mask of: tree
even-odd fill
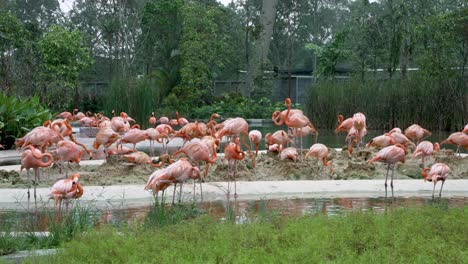
[[[40,68],[41,68],[42,94],[42,100],[55,109],[65,109],[73,105],[76,107],[79,101],[79,85],[78,78],[81,71],[85,69],[92,63],[87,48],[83,46],[83,38],[81,32],[77,30],[70,31],[63,27],[57,26],[52,26],[43,36],[39,42],[39,47],[41,58]]]

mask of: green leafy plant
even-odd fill
[[[39,98],[35,96],[29,99],[24,99],[13,96],[8,96],[3,93],[0,93],[0,144],[4,145],[5,148],[10,148],[13,144],[15,139],[22,136],[35,127],[41,125],[46,120],[51,119],[52,116],[49,110],[39,102]]]

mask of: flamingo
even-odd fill
[[[51,123],[50,124],[50,128],[60,133],[63,138],[68,136],[70,140],[79,145],[87,152],[87,154],[91,156],[90,152],[85,145],[75,140],[73,136],[73,131],[71,126],[68,120],[64,119],[66,120],[55,120]],[[49,122],[49,121],[45,121],[44,126],[46,126]]]
[[[138,124],[134,124],[131,129],[124,134],[117,143],[117,145],[123,146],[121,145],[125,143],[129,143],[133,144],[133,149],[136,149],[136,144],[142,141],[144,141],[148,139],[148,135],[146,131],[140,129],[140,127]]]
[[[111,128],[116,132],[127,132],[130,128],[130,126],[128,122],[121,116],[116,116],[115,111],[116,110],[112,110],[113,118],[112,116],[111,123]]]
[[[0,148],[2,149],[6,149],[5,148],[4,146],[0,144]]]
[[[439,194],[439,197],[441,197],[443,186],[450,172],[450,170],[449,166],[443,163],[437,163],[433,165],[432,164],[431,168],[424,168],[421,173],[425,181],[433,182],[434,184],[432,196],[433,200],[434,198],[435,186],[438,181],[442,181],[442,183]]]
[[[59,141],[57,144],[57,148],[52,152],[56,154],[56,161],[59,161],[60,174],[62,172],[63,162],[68,162],[69,167],[71,170],[70,163],[70,162],[74,162],[78,164],[80,163],[83,151],[82,147],[78,145],[72,141]]]
[[[391,184],[392,196],[393,198],[393,178],[395,166],[394,165],[399,162],[400,162],[404,163],[407,152],[406,148],[403,145],[399,144],[394,144],[396,145],[386,147],[379,151],[375,157],[368,161],[369,165],[370,164],[374,162],[380,162],[387,163],[388,166],[387,169],[386,177],[384,187],[385,185],[386,196],[387,198],[387,185],[388,173],[391,165],[392,167]]]
[[[153,111],[150,118],[149,117],[149,122],[151,126],[151,127],[155,127],[156,125],[156,119]]]
[[[62,179],[58,181],[53,185],[49,194],[49,199],[53,199],[55,207],[59,206],[58,211],[60,214],[61,210],[62,201],[65,200],[66,202],[66,211],[68,211],[68,205],[70,199],[75,199],[80,198],[83,194],[83,188],[80,183],[78,183],[80,176],[78,173],[71,175],[71,177],[67,179]]]
[[[363,136],[367,135],[367,130],[365,127],[359,134],[359,131],[353,126],[349,131],[346,137],[345,141],[348,142],[348,153],[351,155],[353,152],[353,145],[358,142],[357,141],[360,134],[361,136],[361,137],[365,137]]]
[[[380,149],[395,144],[395,142],[394,138],[389,135],[385,134],[383,135],[381,135],[374,138],[366,145],[367,148],[371,147],[375,147]]]
[[[108,152],[107,150],[114,142],[118,140],[120,135],[112,129],[110,128],[102,128],[98,132],[94,141],[93,144],[94,149],[99,149],[100,145],[103,145],[106,153],[106,156],[108,156]]]
[[[397,128],[393,128],[393,129],[389,131],[386,135],[388,135],[392,137],[394,140],[396,145],[398,143],[403,145],[407,148],[412,147],[413,149],[416,148],[416,145],[401,132],[401,129]]]
[[[87,116],[82,112],[78,112],[78,109],[74,109],[73,112],[73,119],[71,120],[77,121],[75,120],[79,120]]]
[[[129,148],[125,146],[122,146],[118,147],[113,147],[108,150],[108,155],[123,155],[133,153],[137,150],[130,148]]]
[[[418,145],[421,141],[423,139],[432,135],[432,133],[427,130],[416,124],[414,124],[410,126],[405,130],[405,136],[414,142],[415,141],[416,141]]]
[[[161,117],[156,121],[159,122],[161,124],[169,124],[169,120],[168,117],[163,116]]]
[[[323,144],[319,143],[316,143],[310,147],[308,152],[306,153],[305,158],[309,156],[316,157],[314,158],[321,159],[324,166],[329,167],[330,175],[333,175],[333,171],[334,171],[332,162],[331,160],[327,161],[327,159],[329,152],[328,148]]]
[[[150,142],[150,155],[153,156],[154,156],[154,141],[156,141],[159,143],[163,143],[163,140],[161,139],[165,138],[168,139],[168,136],[164,133],[160,134],[157,129],[153,128],[148,128],[145,132],[147,136],[147,138]]]
[[[65,111],[66,112],[63,112],[55,116],[55,118],[67,119],[71,121],[73,121],[73,114],[69,112]]]
[[[237,137],[241,137],[242,143],[246,148],[250,157],[252,160],[252,167],[255,168],[255,159],[250,147],[246,142],[246,138],[248,137],[248,124],[246,120],[237,116],[236,118],[228,119],[224,121],[221,125],[221,129],[215,133],[215,137],[221,140],[224,136]]]
[[[425,157],[427,157],[439,151],[440,150],[440,146],[439,143],[434,143],[434,144],[428,141],[423,141],[419,143],[414,152],[412,158],[413,159],[420,156],[422,157],[422,161],[423,167],[425,164]]]
[[[349,132],[349,131],[353,126],[353,118],[348,118],[344,120],[344,118],[342,114],[338,115],[338,125],[336,129],[335,128],[335,133],[344,132]]]
[[[367,134],[366,119],[366,118],[364,114],[360,112],[353,114],[353,126],[357,131],[357,143],[359,148],[359,144],[362,143],[362,137],[364,137],[364,133],[363,132],[365,129]]]
[[[173,202],[174,204],[175,191],[177,183],[180,183],[179,189],[180,187],[179,195],[180,193],[179,199],[179,203],[181,202],[182,190],[182,185],[186,180],[191,179],[195,180],[200,178],[200,171],[197,167],[192,165],[187,159],[182,158],[168,166],[165,170],[166,170],[165,174],[167,174],[169,180],[170,179],[175,183],[174,187]]]
[[[156,130],[157,130],[159,134],[163,134],[167,136],[162,140],[163,147],[163,151],[167,154],[168,151],[167,146],[167,145],[169,141],[169,136],[170,136],[176,133],[175,132],[170,125],[166,124],[160,124],[156,126]]]
[[[214,136],[214,134],[216,131],[217,122],[213,119],[218,118],[220,118],[220,115],[216,113],[213,113],[210,117],[210,119],[208,123],[206,124],[207,130],[207,134]]]
[[[201,141],[191,141],[185,146],[174,154],[174,158],[179,155],[184,154],[197,165],[201,161],[205,162],[205,171],[203,175],[203,179],[207,176],[210,165],[214,164],[217,160],[216,150],[214,145],[211,145],[212,149],[210,150],[209,146]],[[200,184],[201,200],[203,200],[201,178],[200,179]],[[194,198],[195,196],[195,181],[194,183]],[[210,158],[210,153],[212,155]]]
[[[204,177],[206,177],[210,165],[215,163],[217,160],[216,150],[213,144],[211,151],[209,146],[201,141],[192,141],[178,151],[174,153],[173,157],[177,157],[179,155],[184,154],[191,160],[196,163],[203,161],[206,163],[206,169],[205,167]]]
[[[123,158],[128,162],[136,164],[148,164],[152,166],[153,167],[159,167],[163,166],[166,162],[169,164],[173,163],[173,162],[169,155],[165,154],[160,156],[159,159],[159,163],[155,164],[151,158],[144,152],[139,151],[123,155]]]
[[[255,145],[255,156],[259,155],[258,154],[259,145],[262,139],[262,133],[260,131],[256,130],[253,130],[249,132],[249,139],[251,143]]]
[[[26,149],[23,152],[21,156],[21,160],[20,173],[25,168],[27,172],[28,181],[30,179],[29,174],[29,169],[33,169],[35,174],[34,187],[34,198],[36,198],[36,187],[35,183],[37,183],[39,179],[38,169],[42,167],[49,167],[53,161],[53,156],[49,153],[42,153],[37,149],[31,145],[28,145]],[[28,189],[28,200],[30,196],[29,189]],[[48,161],[43,162],[44,157]]]
[[[284,122],[288,127],[293,128],[296,130],[299,130],[306,126],[310,127],[316,137],[316,141],[319,134],[313,125],[308,118],[304,114],[296,112],[291,114],[291,99],[286,97],[285,104],[288,108],[284,120]],[[301,134],[301,151],[302,149],[302,136]]]
[[[181,118],[178,111],[176,111],[175,114],[176,114],[176,118],[178,125],[183,126],[189,123],[187,119],[182,117]]]
[[[468,134],[468,124],[467,124],[462,131],[463,133]]]
[[[460,150],[460,146],[464,146],[467,151],[468,149],[468,135],[462,132],[456,132],[452,134],[445,140],[444,140],[439,144],[450,144],[457,145],[457,150],[456,152],[461,156]]]
[[[164,193],[168,186],[169,187],[173,182],[174,184],[174,180],[170,179],[169,175],[167,173],[166,168],[165,168],[154,171],[151,175],[150,175],[146,185],[145,184],[144,190],[148,190],[151,189],[153,193],[153,195],[157,197],[159,191],[162,191],[161,201],[164,201]]]
[[[280,151],[284,149],[284,145],[289,142],[293,143],[293,142],[288,136],[286,132],[282,130],[278,130],[272,134],[271,133],[267,133],[265,136],[265,141],[267,146],[275,144],[277,144],[281,146]]]
[[[239,140],[240,142],[239,138],[236,138],[234,142],[231,142],[227,145],[226,146],[224,150],[224,159],[228,161],[228,171],[230,175],[230,178],[232,178],[234,182],[234,196],[236,199],[237,195],[236,186],[237,162],[241,160],[245,158],[245,153],[241,150]],[[230,190],[229,185],[229,181],[228,183],[228,195],[229,197]],[[232,168],[234,165],[234,169]]]
[[[275,125],[279,126],[283,125],[286,117],[287,109],[282,111],[277,111],[273,112],[272,117],[272,121],[273,121]],[[303,114],[303,111],[299,109],[291,109],[289,114]]]
[[[36,147],[41,148],[42,152],[45,152],[46,147],[48,147],[59,142],[59,141],[64,139],[62,135],[56,131],[50,128],[41,126],[35,128],[29,132],[22,138],[16,140],[16,147],[25,147],[31,145]]]
[[[298,160],[299,156],[299,155],[296,149],[292,147],[288,147],[281,151],[280,157],[280,161],[281,160],[289,159],[294,161],[295,162]]]

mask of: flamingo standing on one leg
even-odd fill
[[[439,194],[439,198],[441,195],[444,183],[448,176],[450,171],[450,169],[447,164],[441,163],[437,163],[433,165],[432,164],[431,168],[424,168],[421,173],[425,181],[433,182],[434,184],[432,196],[433,200],[434,198],[435,186],[438,181],[442,181],[442,183]]]
[[[76,173],[76,174],[71,175],[71,177],[67,179],[62,179],[56,182],[52,187],[49,197],[50,199],[54,199],[54,203],[55,207],[59,206],[58,211],[61,214],[61,209],[62,201],[65,200],[66,202],[66,211],[68,211],[69,199],[75,199],[80,198],[83,194],[83,188],[79,182],[80,175]]]
[[[387,196],[387,185],[388,173],[391,165],[392,167],[391,184],[392,196],[393,198],[393,178],[395,166],[394,166],[397,162],[401,162],[404,163],[407,152],[406,148],[402,145],[401,144],[397,144],[395,145],[386,147],[379,151],[375,157],[368,161],[369,165],[370,164],[374,162],[380,162],[387,163],[388,166],[387,169],[385,184],[386,198]]]
[[[228,173],[230,174],[230,178],[234,181],[234,196],[236,199],[237,195],[236,186],[237,166],[237,162],[245,158],[245,153],[240,149],[239,138],[236,138],[234,143],[232,142],[225,146],[224,153],[225,154],[224,159],[228,161]],[[228,183],[228,198],[230,194],[229,182]]]

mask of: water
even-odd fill
[[[353,211],[365,211],[384,212],[387,208],[421,207],[428,205],[441,206],[445,208],[457,208],[466,206],[468,203],[468,197],[454,197],[445,198],[433,200],[429,197],[398,197],[394,199],[358,197],[342,198],[311,198],[255,200],[230,202],[229,204],[225,201],[221,201],[205,202],[196,206],[214,219],[226,219],[230,207],[236,223],[247,223],[252,222],[259,218],[267,218],[272,216],[291,217],[298,217],[306,215],[327,214],[325,215],[334,216]],[[44,209],[39,213],[12,211],[0,211],[0,227],[14,225],[18,227],[18,231],[32,231],[26,227],[35,226],[34,231],[46,231],[49,221],[53,221],[54,211]],[[143,223],[147,215],[151,210],[153,206],[139,206],[141,207],[119,208],[111,208],[99,210],[95,208],[89,207],[99,224],[111,224],[115,225],[124,224],[131,224],[136,222]]]

